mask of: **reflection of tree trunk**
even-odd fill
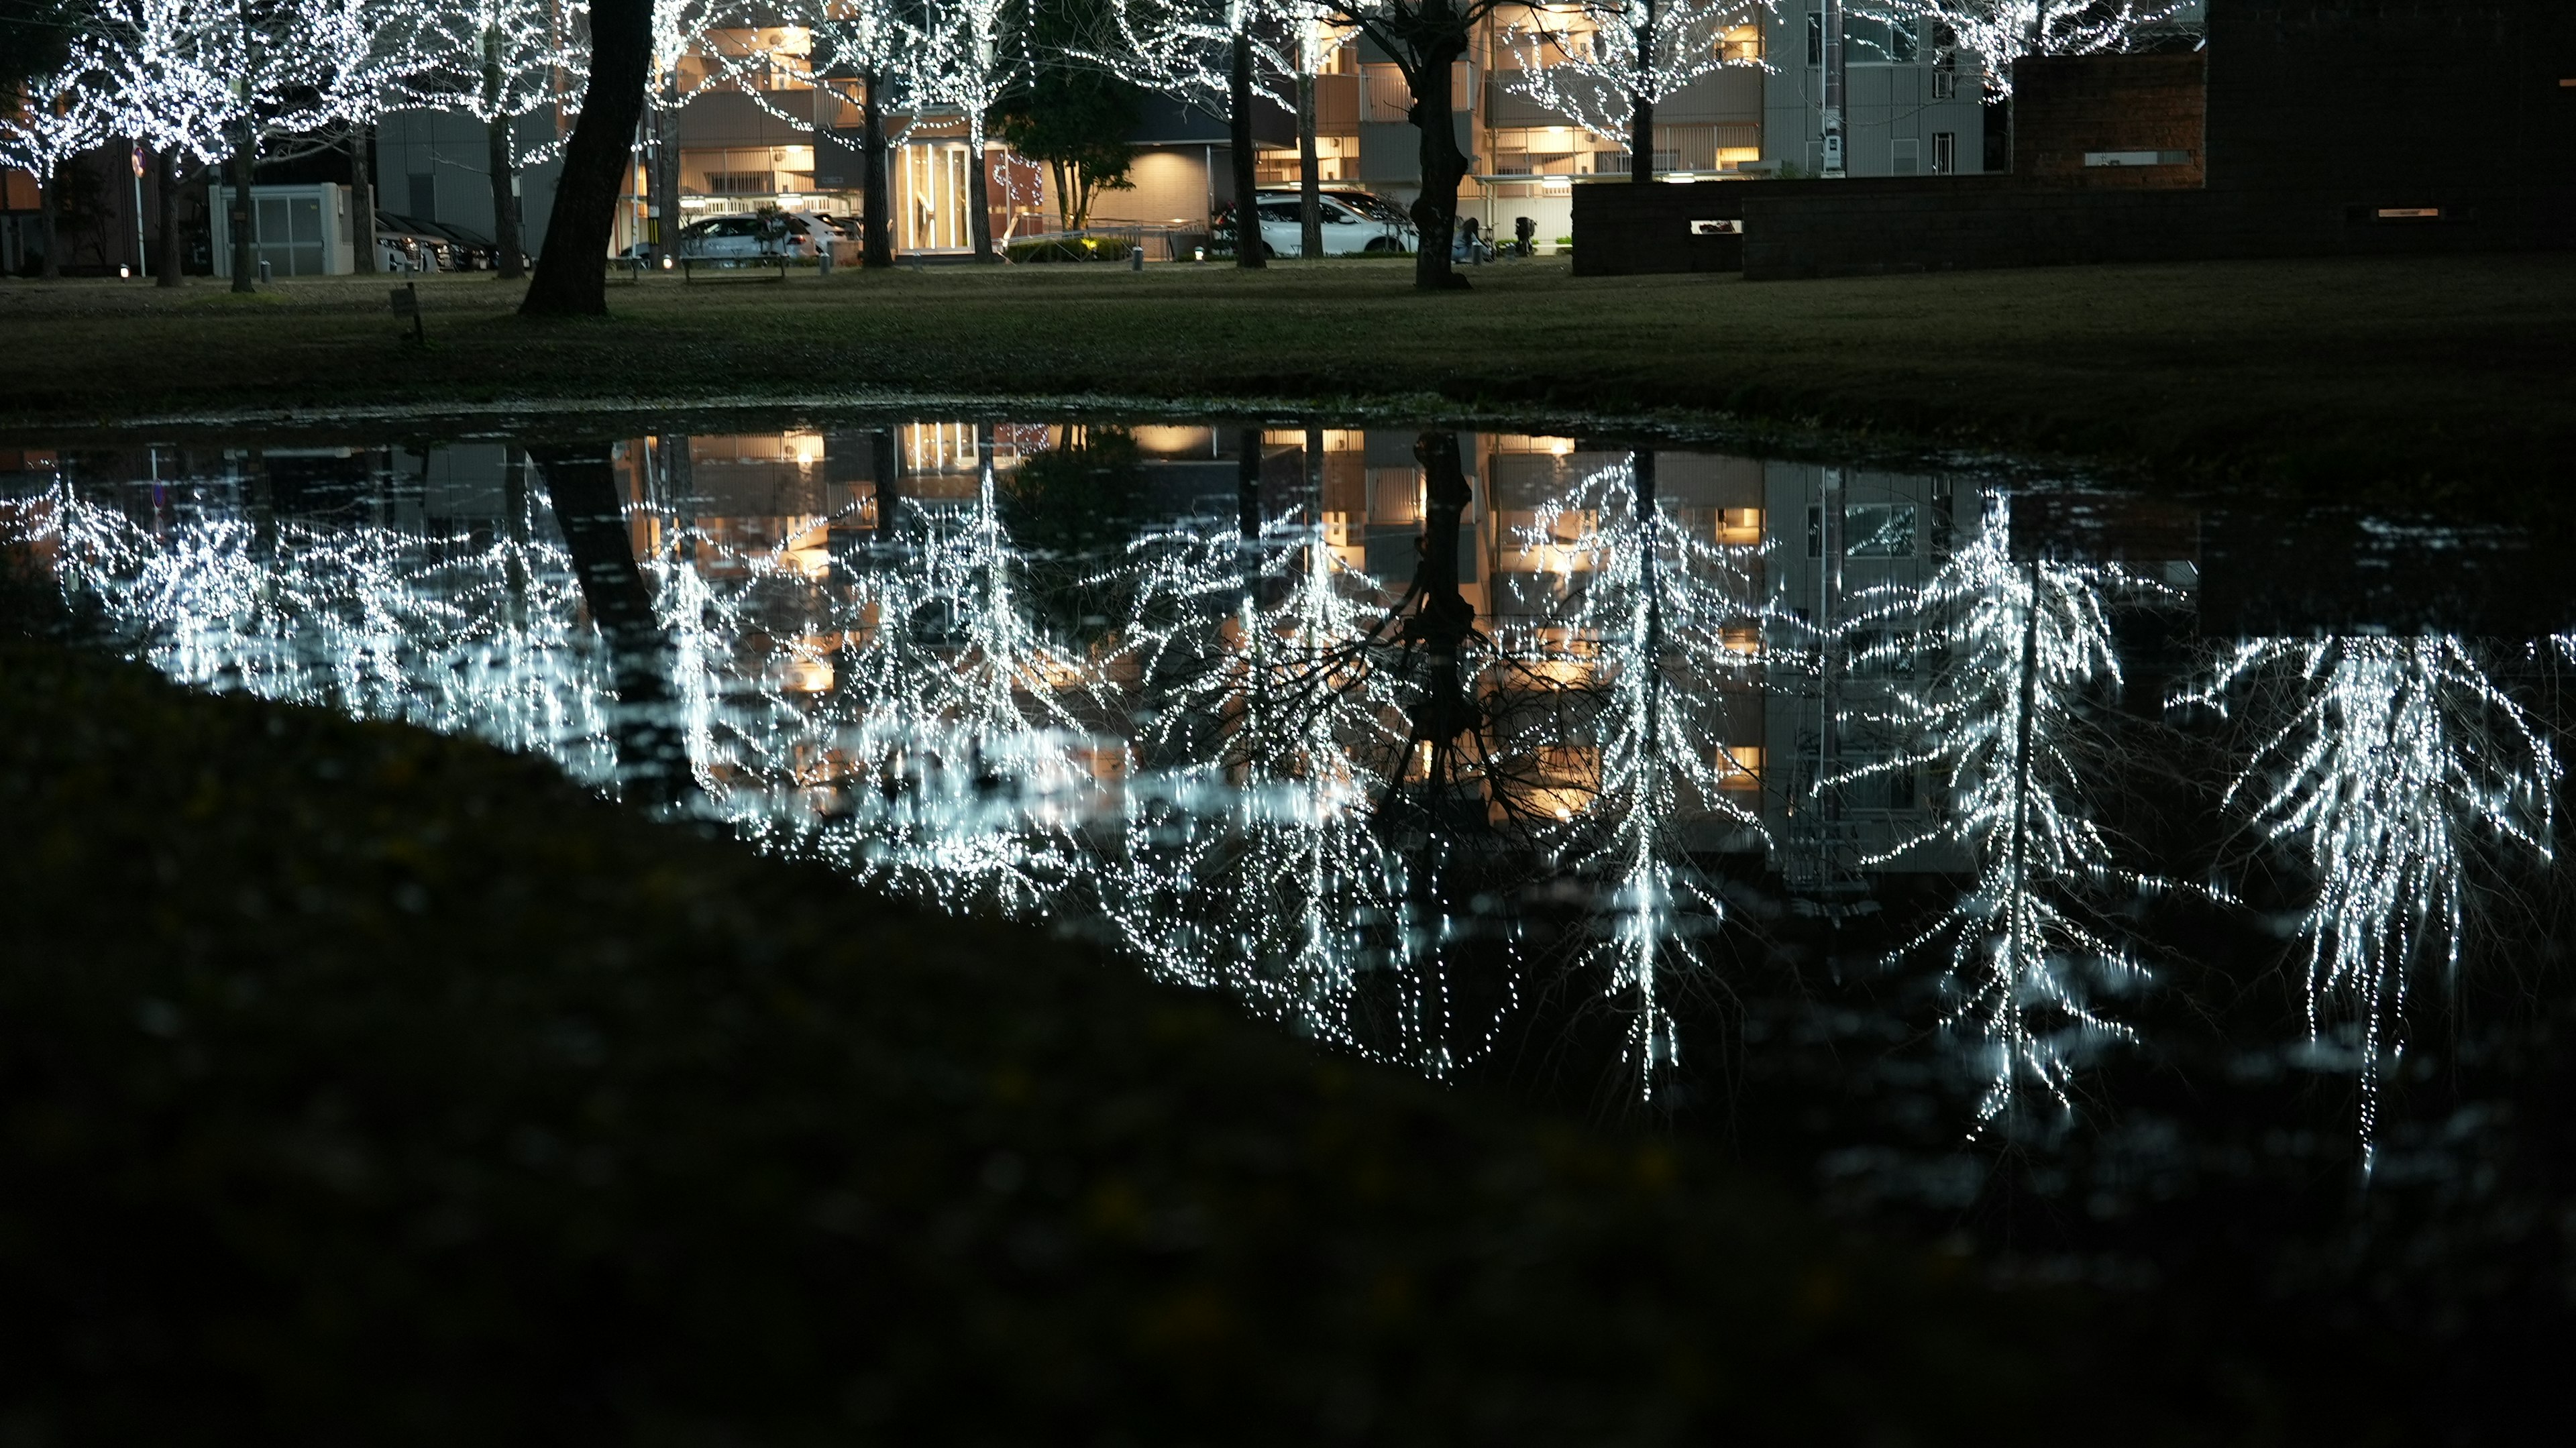
[[[520,310],[522,315],[606,315],[605,260],[618,202],[629,181],[637,124],[643,108],[650,51],[651,5],[645,0],[595,0],[589,9],[593,60],[578,119],[564,152],[548,226],[548,237]]]
[[[1656,454],[1643,448],[1635,453],[1633,462],[1634,502],[1639,522],[1638,559],[1645,614],[1643,634],[1633,666],[1645,670],[1642,738],[1648,758],[1660,758],[1662,741],[1660,711],[1663,676],[1662,658],[1664,638],[1660,572],[1661,522],[1657,493]]]
[[[1425,476],[1424,528],[1399,643],[1421,654],[1420,692],[1412,712],[1404,757],[1393,772],[1391,785],[1400,788],[1411,776],[1416,756],[1423,757],[1423,802],[1434,818],[1453,825],[1484,823],[1481,803],[1456,796],[1463,776],[1468,773],[1467,744],[1478,737],[1483,717],[1467,688],[1461,657],[1474,633],[1475,612],[1462,595],[1460,539],[1464,510],[1473,501],[1455,432],[1433,431],[1420,434],[1414,450]]]
[[[1258,426],[1239,428],[1237,437],[1238,459],[1238,523],[1240,536],[1247,543],[1257,540],[1262,530],[1261,470],[1262,430]]]
[[[893,428],[880,428],[871,433],[876,539],[881,544],[890,544],[896,540],[902,500],[900,488],[900,457],[897,436]]]
[[[588,610],[610,649],[618,702],[615,738],[621,783],[632,797],[651,804],[674,804],[687,795],[691,778],[685,746],[673,715],[672,646],[659,621],[634,555],[612,465],[602,451],[557,447],[530,453],[541,471]]]
[[[2037,696],[2037,661],[2039,622],[2039,562],[2035,559],[2029,563],[2029,591],[2020,661],[2021,673],[2017,718],[2013,794],[2014,803],[2009,860],[2009,899],[2002,903],[2006,918],[2008,988],[2017,995],[2023,975],[2025,950],[2023,903],[2028,886],[2027,869],[2029,801],[2032,788],[2032,764]]]
[[[1238,28],[1232,39],[1229,81],[1229,141],[1232,184],[1234,192],[1236,265],[1240,268],[1260,269],[1266,264],[1256,197],[1256,162],[1252,132],[1252,54],[1249,33]]]

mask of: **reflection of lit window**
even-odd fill
[[[1758,508],[1728,508],[1719,510],[1716,522],[1715,541],[1721,545],[1738,546],[1756,545],[1761,542],[1763,511]]]
[[[1737,744],[1720,747],[1715,753],[1714,763],[1718,772],[1720,788],[1732,790],[1759,789],[1763,764],[1763,748],[1757,745]]]

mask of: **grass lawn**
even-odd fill
[[[1435,412],[1499,408],[1611,414],[1775,434],[1833,430],[1892,447],[1965,445],[2092,461],[2149,482],[2252,482],[2305,494],[2526,509],[2550,502],[2576,448],[2576,256],[2537,256],[2099,267],[1762,284],[1725,276],[1577,280],[1555,259],[1485,267],[1470,294],[1415,295],[1402,263],[1346,262],[1241,273],[1221,266],[949,268],[792,279],[613,284],[607,322],[533,324],[512,315],[519,289],[476,274],[424,281],[431,347],[411,347],[378,278],[284,282],[246,299],[201,280],[175,292],[116,282],[0,282],[0,427],[32,440],[50,425],[193,411],[547,402],[865,401],[872,395],[1097,395],[1194,403],[1238,399]]]
[[[2183,1328],[2180,1304],[1986,1286],[1960,1258],[1859,1244],[1686,1144],[1592,1129],[1344,1060],[1029,930],[916,914],[810,868],[594,800],[542,764],[414,730],[175,688],[138,666],[0,640],[0,871],[14,903],[0,1014],[0,1422],[22,1443],[1591,1443],[2056,1441],[2079,1418],[2097,1443],[2264,1441],[2265,1372],[2238,1354],[2301,1340],[2290,1327]]]

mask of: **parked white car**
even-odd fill
[[[803,259],[815,256],[819,247],[830,244],[839,234],[824,217],[790,211],[776,215],[777,232],[763,235],[763,217],[747,214],[715,216],[689,224],[680,233],[681,254],[689,258],[713,260],[766,258],[781,255]]]
[[[1368,253],[1410,253],[1416,249],[1418,239],[1410,226],[1377,217],[1330,193],[1319,195],[1319,213],[1324,253],[1329,256]],[[1264,244],[1271,256],[1294,257],[1302,254],[1300,195],[1296,190],[1265,189],[1255,193]]]

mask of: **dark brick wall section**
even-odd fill
[[[2136,189],[2125,183],[2071,183],[2056,175],[1734,183],[1680,187],[1576,187],[1576,273],[1700,270],[1716,252],[1683,252],[1673,234],[1688,217],[1741,215],[1743,270],[1754,279],[2076,263],[2310,255],[2431,253],[2576,248],[2576,88],[2559,83],[2576,76],[2576,0],[2210,0],[2203,189]],[[2054,92],[2043,78],[2030,145],[2049,151],[2077,144],[2040,138],[2107,124],[2109,67],[2091,75],[2071,69]],[[1715,194],[1637,197],[1601,193],[1635,191]],[[2160,87],[2168,107],[2179,82]]]
[[[1810,183],[1746,183],[1640,184],[1618,181],[1574,185],[1571,196],[1574,249],[1572,272],[1578,276],[1737,271],[1744,267],[1744,238],[1739,235],[1698,235],[1691,224],[1700,221],[1742,221],[1745,192],[1764,185]]]
[[[2030,182],[2114,189],[2188,189],[2204,184],[2206,151],[2206,63],[2202,53],[2027,58],[2015,64],[2014,175]],[[2145,166],[2087,167],[2086,155],[2099,152],[2180,153],[2184,163]]]

